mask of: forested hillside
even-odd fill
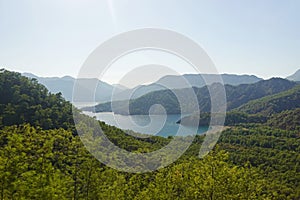
[[[226,116],[225,125],[229,126],[233,125],[237,125],[243,123],[250,123],[265,124],[269,126],[275,127],[288,130],[300,130],[300,111],[299,113],[300,105],[300,88],[298,84],[295,87],[289,90],[273,95],[268,96],[258,99],[251,101],[232,111],[227,112]],[[180,123],[184,125],[189,125],[189,122],[192,122],[196,117],[199,121],[199,126],[207,126],[210,122],[211,113],[202,113],[201,115],[197,114],[193,114],[189,116],[184,117],[176,123]]]
[[[167,114],[177,114],[181,113],[179,103],[177,99],[176,95],[185,100],[190,93],[189,89],[181,89],[177,90],[163,90],[152,92],[135,99],[129,100],[129,113],[125,106],[127,101],[106,102],[93,107],[82,108],[86,111],[99,112],[112,112],[111,103],[114,109],[113,109],[115,113],[120,114],[148,114],[151,106],[155,104],[161,104],[166,110]],[[236,86],[229,85],[225,85],[226,96],[227,100],[227,109],[231,110],[240,106],[252,100],[258,99],[266,96],[279,93],[290,89],[294,87],[296,83],[284,79],[276,78],[271,78],[273,79],[259,81],[259,82],[251,84],[243,84]],[[214,84],[206,87],[198,88],[194,87],[193,90],[197,97],[200,110],[203,112],[210,112],[211,107],[210,96],[209,92],[208,87],[221,87],[217,84]],[[184,110],[195,110],[192,108],[196,105],[191,105],[187,102],[180,106],[186,106],[191,108],[184,108]]]
[[[257,77],[253,75],[245,75],[223,74],[219,75],[211,74],[186,74],[182,76],[165,76],[160,79],[156,82],[148,85],[139,85],[134,88],[130,89],[125,87],[121,85],[111,85],[107,83],[94,78],[77,79],[69,76],[59,77],[40,77],[30,73],[22,73],[22,75],[27,77],[36,79],[40,83],[44,85],[52,93],[56,93],[61,92],[63,97],[68,101],[72,101],[73,93],[73,89],[75,82],[80,82],[79,90],[84,91],[90,91],[86,94],[91,94],[90,87],[96,85],[97,85],[96,90],[94,96],[86,95],[80,99],[77,100],[77,102],[105,102],[111,100],[113,92],[115,100],[125,100],[129,97],[127,96],[134,91],[134,98],[140,97],[150,92],[166,89],[163,85],[168,85],[172,89],[177,89],[182,88],[181,80],[184,78],[194,87],[202,87],[206,84],[203,78],[204,76],[208,81],[213,82],[218,76],[222,77],[225,84],[235,85],[244,84],[254,83],[259,81],[263,79]]]
[[[11,125],[17,125],[25,123],[28,123],[34,126],[38,126],[44,129],[63,128],[68,128],[73,124],[72,111],[72,105],[61,97],[61,93],[53,94],[49,93],[45,86],[38,83],[36,79],[30,79],[20,75],[21,74],[1,69],[0,72],[0,97],[0,127]]]
[[[225,86],[227,99],[227,104],[228,110],[231,110],[240,106],[252,100],[258,99],[267,96],[276,94],[290,89],[297,85],[295,84],[297,83],[280,78],[272,78],[268,80],[263,80],[253,84],[245,84],[233,87],[227,86]]]
[[[297,86],[289,90],[273,95],[267,96],[263,98],[252,101],[244,105],[243,105],[237,109],[238,111],[253,114],[257,114],[257,113],[261,114],[265,116],[269,116],[274,113],[279,113],[286,110],[291,110],[300,107],[300,87],[298,84]]]
[[[277,113],[270,116],[268,122],[266,123],[270,126],[288,130],[296,130],[300,131],[300,108],[295,108],[297,109],[290,110],[286,110],[280,113]]]
[[[232,126],[244,123],[257,123],[262,124],[267,122],[268,118],[264,116],[257,114],[250,114],[239,112],[232,111],[226,113],[226,116],[224,124],[225,126]],[[189,115],[184,117],[176,122],[186,126],[192,125],[193,122],[194,124],[194,120],[199,120],[199,126],[208,126],[210,123],[211,116],[212,114],[207,112],[206,113],[196,114]],[[223,124],[219,124],[217,123],[223,120],[221,120],[223,116],[224,115],[217,114],[213,114],[214,116],[215,122],[212,123],[212,125],[223,125]]]
[[[224,131],[216,148],[201,160],[198,155],[204,136],[197,136],[191,146],[179,160],[167,167],[157,171],[141,174],[136,174],[120,172],[104,165],[94,158],[85,148],[75,130],[72,118],[71,104],[63,99],[59,94],[51,94],[41,85],[17,73],[1,70],[0,77],[1,107],[0,114],[2,123],[0,129],[0,199],[113,199],[158,199],[254,199],[300,199],[300,193],[300,156],[299,131],[277,129],[273,127],[244,123],[237,126],[232,126]],[[132,152],[150,152],[158,149],[169,143],[173,138],[152,137],[148,138],[136,138],[115,127],[109,126],[102,122],[98,122],[104,132],[111,141],[120,147]],[[46,115],[39,114],[47,111]]]

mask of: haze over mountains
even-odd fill
[[[145,174],[120,172],[102,164],[87,150],[84,141],[93,144],[93,150],[97,152],[105,152],[109,146],[93,125],[100,126],[107,139],[120,148],[135,154],[142,154],[146,152],[153,152],[164,148],[175,140],[176,142],[165,157],[159,154],[146,162],[144,158],[134,163],[130,158],[123,161],[119,160],[124,154],[113,151],[106,151],[104,158],[116,160],[123,166],[133,163],[132,167],[139,169],[143,167],[151,168],[173,158],[171,154],[181,148],[180,143],[189,140],[190,136],[184,137],[173,136],[166,138],[158,136],[142,137],[136,137],[118,128],[93,119],[72,108],[72,104],[64,99],[60,94],[53,94],[35,80],[22,76],[18,73],[2,70],[0,72],[0,170],[1,184],[0,196],[4,199],[54,199],[174,199],[211,199],[211,194],[218,199],[248,199],[249,195],[255,199],[299,199],[299,155],[300,149],[299,140],[300,120],[299,99],[299,84],[287,80],[275,78],[251,84],[244,84],[237,86],[227,85],[233,88],[233,99],[240,99],[247,98],[247,91],[254,95],[271,94],[284,90],[283,92],[263,97],[258,103],[252,104],[251,112],[259,114],[248,114],[248,107],[244,114],[232,111],[225,117],[230,127],[223,131],[217,143],[218,147],[213,149],[205,158],[199,159],[199,152],[205,140],[206,135],[197,135],[191,145],[178,161],[159,170]],[[260,114],[260,105],[270,105],[276,113],[266,117]],[[79,128],[76,129],[74,122],[74,112],[81,122]],[[258,93],[255,85],[265,93]],[[281,112],[282,109],[292,109]],[[239,95],[244,98],[235,98]],[[136,136],[142,136],[136,132]]]
[[[116,101],[100,104],[94,107],[87,107],[82,109],[86,111],[105,112],[109,112],[113,111],[117,114],[122,114],[147,115],[152,105],[159,104],[163,106],[168,114],[180,114],[184,110],[190,113],[196,109],[196,105],[192,104],[190,99],[186,98],[190,93],[189,89],[184,88],[171,90],[170,89],[151,92],[144,95],[138,98],[129,100]],[[227,110],[232,110],[252,100],[258,99],[266,96],[276,94],[290,89],[295,87],[296,83],[285,79],[277,78],[273,78],[268,80],[262,80],[256,83],[248,84],[241,84],[237,86],[229,85],[225,85],[225,89],[227,98]],[[214,88],[217,92],[217,88],[223,86],[217,83],[215,83],[207,87],[205,86],[200,88],[196,87],[193,88],[195,94],[196,94],[200,112],[210,112],[211,108],[210,94],[208,88]],[[179,104],[177,96],[178,97],[187,101]],[[161,114],[165,111],[158,111],[154,114]]]
[[[219,82],[219,76],[223,79],[224,84],[236,85],[254,83],[255,83],[263,79],[257,77],[253,75],[245,75],[223,74],[219,75],[211,74],[186,74],[182,76],[169,75],[162,77],[157,81],[151,84],[138,86],[134,88],[123,91],[115,95],[113,99],[114,101],[119,100],[133,99],[138,98],[148,93],[161,90],[170,89],[179,89],[191,87],[195,87],[200,88],[206,85],[210,85],[214,83]]]
[[[141,85],[134,88],[129,89],[124,86],[118,84],[112,85],[96,79],[76,79],[72,77],[68,76],[60,77],[39,77],[30,73],[21,74],[30,78],[34,78],[47,87],[50,91],[54,93],[61,92],[62,94],[67,100],[72,101],[73,88],[75,81],[79,82],[80,84],[82,94],[82,98],[75,100],[78,102],[94,102],[94,100],[97,102],[106,102],[111,100],[112,94],[114,90],[114,100],[123,100],[128,99],[131,95],[131,98],[137,98],[150,92],[166,89],[166,87],[170,89],[178,89],[186,87],[186,84],[182,84],[184,79],[188,81],[189,86],[196,87],[202,87],[207,84],[204,82],[206,81],[208,85],[213,83],[218,75],[208,74],[204,74],[200,75],[196,74],[186,74],[182,76],[176,76],[172,75],[163,77],[157,81],[151,84],[147,85]],[[254,83],[259,81],[263,79],[257,77],[253,75],[243,75],[225,74],[221,74],[224,84],[236,85]],[[96,93],[91,92],[91,86],[97,86]],[[95,94],[95,99],[94,96],[90,96],[91,93]]]
[[[56,93],[61,92],[64,98],[69,101],[73,101],[72,96],[73,98],[73,88],[76,81],[80,84],[80,90],[82,94],[80,99],[76,99],[76,101],[83,102],[92,102],[94,99],[94,97],[92,97],[88,94],[94,93],[95,95],[95,99],[98,102],[105,101],[111,97],[113,91],[115,90],[116,94],[126,89],[124,86],[115,85],[111,85],[97,79],[76,79],[70,76],[65,76],[60,78],[58,77],[39,77],[33,74],[29,73],[23,73],[22,75],[30,78],[34,78],[38,80],[38,82],[46,86],[49,91],[53,93]],[[93,92],[91,86],[97,86],[95,94],[94,92]]]
[[[173,108],[166,111],[170,113],[175,113],[179,112],[178,102],[176,102],[168,90],[178,89],[179,90],[192,86],[197,93],[198,94],[205,94],[208,92],[207,88],[202,88],[206,85],[211,85],[214,83],[219,81],[217,75],[211,74],[186,74],[181,76],[169,75],[163,77],[151,84],[147,85],[140,85],[133,88],[128,88],[122,85],[116,84],[109,84],[97,79],[76,79],[70,76],[58,77],[39,77],[30,73],[23,73],[24,76],[37,79],[37,80],[48,88],[50,92],[55,93],[61,92],[63,97],[72,102],[94,102],[103,103],[96,107],[96,112],[111,111],[111,107],[109,102],[113,101],[116,106],[119,113],[128,114],[123,108],[121,109],[124,100],[136,99],[130,103],[132,113],[137,114],[147,114],[149,107],[159,100],[160,103],[165,102],[165,106],[169,105]],[[252,75],[245,75],[223,74],[221,76],[225,85],[228,101],[227,105],[229,110],[237,107],[251,100],[270,95],[289,89],[295,84],[291,82],[289,84],[282,79],[272,79],[268,81],[263,81],[263,79]],[[210,105],[209,100],[202,95],[202,97],[198,96],[200,108],[205,111],[208,111]],[[286,78],[293,81],[300,81],[300,69],[292,75]],[[76,95],[76,99],[72,99],[73,95],[73,89],[75,82],[79,85],[80,95]],[[140,109],[141,105],[145,105],[144,109]],[[92,91],[96,86],[96,92]],[[182,91],[181,90],[182,95],[186,94]]]

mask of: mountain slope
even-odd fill
[[[45,85],[50,92],[55,93],[61,92],[63,97],[72,102],[73,93],[73,89],[75,81],[80,81],[80,89],[82,94],[80,98],[74,101],[81,102],[94,102],[94,100],[97,102],[102,102],[111,101],[112,94],[114,90],[114,100],[126,100],[132,95],[133,98],[137,98],[154,91],[163,90],[167,88],[171,89],[175,89],[184,88],[183,79],[188,81],[189,84],[194,87],[203,87],[205,84],[204,77],[208,82],[208,84],[212,84],[215,80],[218,75],[210,74],[186,74],[182,76],[167,76],[163,77],[156,82],[148,85],[141,85],[131,89],[125,87],[121,85],[111,85],[97,79],[76,79],[72,77],[68,76],[60,77],[39,77],[33,74],[29,73],[24,73],[21,75],[31,78],[37,79],[39,83]],[[225,84],[235,85],[244,84],[254,83],[259,81],[263,79],[257,77],[253,75],[244,75],[222,74],[221,76]],[[97,85],[96,91],[94,97],[94,91],[91,91],[91,86],[94,86]]]
[[[61,97],[61,93],[53,94],[49,93],[46,87],[40,84],[34,79],[30,79],[21,75],[21,74],[1,69],[0,72],[0,126],[16,125],[25,123],[29,123],[32,125],[41,127],[45,129],[61,128],[67,128],[73,123],[72,110],[72,105]]]
[[[212,126],[213,125],[219,125],[232,126],[244,123],[265,123],[267,120],[267,118],[263,116],[259,115],[253,115],[244,113],[236,112],[228,112],[227,111],[225,120],[223,125],[223,117],[224,116],[215,114],[214,119],[215,121],[211,122],[211,118],[211,113],[201,113],[201,115],[197,114],[193,114],[188,116],[183,117],[179,120],[176,123],[187,126],[194,126],[196,120],[200,121],[199,122],[199,126],[210,126],[210,121]]]
[[[222,79],[224,84],[232,85],[236,86],[237,85],[244,84],[248,84],[255,83],[262,80],[262,79],[257,77],[253,75],[245,75],[225,74],[218,75],[212,74],[186,74],[182,76],[182,77],[188,81],[192,87],[196,87],[200,88],[206,85],[210,85],[217,82],[219,75]],[[168,85],[170,86],[170,89],[177,88],[184,88],[181,83],[180,78],[181,80],[181,76],[170,75],[168,76],[163,77],[156,82],[157,84]]]
[[[237,111],[243,112],[251,114],[257,114],[257,113],[261,114],[265,116],[269,116],[274,113],[279,113],[286,110],[291,110],[300,107],[300,85],[297,85],[297,86],[287,91],[286,91],[259,99],[252,101],[238,108],[237,107]]]
[[[259,81],[264,80],[253,75],[245,75],[223,74],[219,75],[211,74],[186,74],[181,76],[172,75],[168,75],[161,78],[157,81],[151,84],[147,85],[141,85],[131,89],[125,90],[114,96],[114,101],[125,100],[131,98],[137,98],[142,96],[148,93],[161,90],[172,89],[181,89],[191,87],[196,87],[200,88],[206,85],[210,85],[214,83],[219,83],[219,77],[223,78],[223,83],[236,86],[242,84],[248,84],[255,83]]]
[[[296,81],[300,81],[300,69],[298,70],[293,74],[287,77],[288,80]]]
[[[260,81],[256,83],[252,84],[244,84],[237,86],[225,85],[225,89],[227,96],[227,109],[231,110],[240,106],[243,104],[255,99],[285,91],[294,87],[296,83],[284,79],[276,78],[272,78],[272,79]],[[196,105],[192,105],[190,101],[187,97],[189,94],[189,89],[185,89],[169,90],[162,90],[149,93],[140,97],[136,99],[130,100],[129,104],[129,108],[130,114],[147,114],[151,106],[156,104],[160,104],[164,106],[168,114],[180,114],[180,108],[179,103],[174,93],[176,93],[180,98],[185,100],[182,106],[184,106],[183,110],[192,111],[194,110]],[[201,112],[210,112],[211,106],[209,91],[207,87],[203,87],[201,88],[193,88],[195,94],[196,94]],[[85,111],[106,112],[112,111],[110,104],[110,102],[106,103],[97,105],[94,109],[93,107],[84,108]],[[113,103],[114,111],[119,114],[129,114],[126,109],[127,101],[117,101]],[[220,84],[214,84],[208,87],[220,87]]]
[[[93,142],[93,153],[99,148],[108,148],[104,139],[97,138],[97,134],[93,134],[91,124],[83,122],[79,128],[86,131],[87,137],[80,137],[69,130],[58,129],[44,130],[40,127],[40,122],[47,118],[39,115],[40,111],[49,114],[47,123],[54,122],[64,128],[68,120],[71,104],[65,101],[60,95],[49,94],[48,90],[36,81],[23,77],[17,73],[0,70],[0,108],[1,121],[13,112],[17,123],[12,126],[0,127],[0,199],[136,199],[210,199],[212,196],[217,199],[248,199],[248,197],[270,199],[299,199],[299,133],[294,131],[286,131],[250,125],[230,128],[223,133],[216,148],[203,158],[199,160],[199,152],[204,136],[197,136],[190,147],[177,161],[154,172],[142,173],[124,173],[100,163],[86,148],[82,142],[87,140]],[[138,154],[153,152],[164,147],[175,138],[163,138],[153,136],[149,138],[137,138],[126,134],[120,129],[100,123],[101,128],[111,141],[124,150]],[[138,159],[130,166],[139,168],[144,165],[153,166],[164,160],[169,160],[172,155],[168,154],[148,162]],[[121,155],[112,151],[108,158],[114,160],[119,159]],[[172,152],[178,152],[178,142],[176,142]],[[124,166],[132,163],[126,158]],[[30,123],[30,119],[34,119],[32,125],[22,123]],[[25,115],[34,111],[34,115]]]
[[[31,78],[37,79],[39,83],[45,85],[50,92],[55,93],[61,92],[63,97],[69,101],[73,101],[72,96],[73,98],[73,88],[76,81],[81,94],[79,98],[74,100],[77,102],[102,102],[110,100],[113,92],[118,93],[126,89],[119,85],[114,86],[106,83],[97,79],[91,78],[86,78],[76,79],[72,77],[68,76],[60,77],[62,78],[56,77],[39,77],[33,74],[29,73],[24,73],[21,75]],[[94,86],[96,86],[96,92],[92,91]],[[75,95],[78,96],[80,95]]]
[[[272,79],[260,81],[256,83],[252,84],[244,84],[237,86],[232,87],[232,86],[226,86],[227,104],[228,110],[231,110],[240,106],[252,100],[260,98],[266,96],[279,93],[288,90],[292,88],[296,85],[296,83],[280,78],[270,78]]]
[[[287,110],[280,113],[271,115],[268,121],[267,120],[267,125],[271,127],[274,127],[286,130],[300,130],[300,108],[298,108],[291,110]]]

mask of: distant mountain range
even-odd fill
[[[31,78],[37,79],[39,83],[45,85],[50,92],[55,93],[61,92],[64,98],[69,101],[73,101],[73,88],[76,81],[80,85],[79,89],[81,94],[79,99],[74,99],[74,101],[79,102],[94,102],[92,101],[100,102],[107,101],[111,96],[113,92],[118,93],[122,91],[127,89],[126,87],[119,85],[111,85],[97,79],[87,79],[89,78],[76,79],[70,76],[65,76],[60,78],[58,77],[39,77],[33,74],[29,73],[24,73],[21,75]],[[97,85],[96,92],[90,91]],[[77,98],[80,95],[76,95]]]
[[[136,99],[152,92],[170,89],[181,89],[189,87],[201,88],[206,85],[210,85],[214,83],[219,82],[218,75],[212,74],[187,74],[180,76],[171,75],[165,76],[153,83],[148,85],[140,85],[133,88],[128,88],[122,85],[116,84],[112,85],[96,79],[76,79],[70,76],[58,77],[39,77],[30,73],[23,73],[24,76],[37,79],[41,84],[45,85],[50,92],[55,93],[61,92],[64,98],[72,102],[96,102],[103,103],[113,101],[115,102],[130,99]],[[251,75],[220,74],[224,84],[232,86],[227,86],[227,93],[231,92],[230,87],[239,86],[237,85],[246,84],[241,87],[247,87],[247,85],[257,83],[264,79]],[[73,99],[73,88],[76,81],[79,84],[80,94],[77,99]],[[285,78],[294,81],[300,81],[300,69],[294,74]],[[234,102],[230,101],[228,104],[229,109],[234,106]],[[95,92],[91,90],[97,86]],[[113,91],[114,93],[113,99],[112,96]]]
[[[192,87],[198,87],[198,88],[202,87],[206,85],[210,85],[213,83],[218,82],[218,79],[219,75],[211,74],[200,74],[202,75],[196,74],[186,74],[182,76],[169,75],[163,77],[156,82],[156,84],[167,85],[171,85],[170,89],[178,88],[186,88],[181,83],[180,79],[182,79],[182,77],[187,80]],[[255,83],[264,79],[260,78],[259,78],[253,75],[245,75],[225,74],[221,74],[221,78],[223,79],[224,84],[232,85],[236,85],[245,84]]]
[[[170,89],[178,89],[194,87],[200,88],[206,85],[210,85],[214,83],[220,82],[219,77],[223,79],[224,84],[236,85],[245,84],[255,83],[263,79],[257,77],[253,75],[246,75],[224,74],[219,75],[211,74],[186,74],[181,76],[172,75],[168,75],[161,78],[157,81],[151,84],[147,85],[141,85],[131,89],[125,90],[114,96],[113,99],[115,101],[123,100],[132,99],[138,98],[148,93],[161,90]]]
[[[106,102],[111,101],[112,97],[112,93],[114,90],[114,101],[121,100],[125,100],[131,98],[137,98],[154,91],[163,90],[167,88],[172,89],[179,89],[189,87],[191,86],[201,88],[207,84],[209,85],[216,82],[219,82],[218,75],[210,74],[186,74],[182,76],[176,76],[172,75],[163,77],[157,81],[151,84],[147,85],[141,85],[131,89],[129,89],[124,86],[118,84],[114,85],[111,85],[97,79],[76,79],[72,77],[68,76],[60,77],[39,77],[33,74],[28,73],[21,74],[30,78],[35,78],[39,82],[47,87],[50,92],[55,93],[61,92],[62,94],[67,100],[72,101],[74,83],[77,81],[80,83],[81,92],[80,99],[76,99],[75,101],[80,102]],[[245,84],[255,83],[263,79],[257,77],[253,75],[243,75],[225,74],[221,74],[224,84],[236,85]],[[91,91],[92,86],[97,85],[96,93]]]
[[[196,105],[191,104],[190,99],[186,98],[190,93],[190,89],[184,88],[182,89],[178,89],[170,90],[170,89],[151,92],[135,99],[130,100],[116,101],[100,104],[94,107],[87,107],[82,109],[86,111],[105,112],[109,112],[113,111],[118,114],[128,114],[143,115],[148,114],[152,105],[159,104],[163,106],[168,114],[180,114],[182,110],[189,111],[189,113],[194,111]],[[258,99],[266,96],[276,94],[290,89],[295,87],[296,83],[285,79],[277,78],[273,78],[268,80],[262,80],[256,83],[248,84],[241,84],[237,86],[225,85],[225,89],[227,97],[227,109],[230,110],[234,109],[252,100]],[[211,85],[199,88],[194,86],[193,90],[197,97],[199,107],[202,112],[210,112],[211,106],[210,97],[208,87],[217,87],[221,84],[215,83]],[[186,102],[181,103],[181,108],[176,97],[186,100]],[[162,113],[154,113],[158,115]]]
[[[225,125],[232,126],[241,123],[256,123],[289,130],[300,130],[300,83],[279,78],[273,78],[268,80],[263,80],[250,84],[241,84],[236,86],[230,85],[225,85],[225,89],[227,94],[227,105],[228,111],[226,116]],[[3,117],[2,122],[4,124],[17,123],[23,119],[30,120],[27,122],[34,123],[45,128],[54,127],[62,120],[72,121],[72,119],[66,117],[61,111],[66,111],[70,104],[63,101],[60,95],[54,94],[49,94],[45,88],[34,81],[30,81],[16,73],[2,70],[1,75],[2,87],[6,88],[0,91],[3,93],[2,104]],[[177,113],[179,110],[179,104],[171,89],[151,92],[136,99],[128,101],[130,110],[135,114],[147,114],[150,107],[155,104],[162,104],[168,113]],[[210,104],[208,92],[208,87],[217,87],[219,83],[215,83],[201,88],[195,87],[192,88],[197,95],[199,105],[202,113],[201,116],[194,114],[184,117],[177,122],[188,126],[190,119],[196,118],[199,119],[201,125],[207,125],[210,120],[210,116],[214,113],[210,113]],[[43,78],[35,76],[32,74],[23,74],[28,77],[37,79],[38,81],[48,83],[48,87],[55,85],[56,92],[61,92],[55,82],[62,84],[60,87],[67,86],[66,88],[73,86],[75,79],[67,76],[60,78]],[[83,91],[91,83],[98,83],[103,85],[103,87],[111,91],[112,87],[118,87],[122,93],[128,89],[118,85],[110,85],[95,79],[83,79]],[[111,103],[110,102],[103,104],[99,104],[96,109],[101,108],[100,112],[103,111],[109,111]],[[179,95],[186,97],[186,88],[175,89]],[[121,113],[124,105],[124,101],[116,101],[112,103],[119,106]],[[297,81],[298,72],[286,78]],[[31,106],[30,102],[40,102],[40,107]],[[30,112],[21,112],[25,105],[29,108]],[[7,98],[11,98],[10,102],[15,102],[16,106],[12,104],[7,104]],[[38,95],[33,97],[27,93],[29,90],[31,94]],[[38,122],[35,120],[40,119],[37,115],[40,116],[42,120]],[[32,109],[39,109],[38,111],[32,112]],[[19,87],[12,87],[13,83]],[[17,91],[23,92],[21,96]],[[193,106],[186,104],[186,106]]]

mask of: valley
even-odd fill
[[[93,119],[85,115],[62,97],[61,93],[53,94],[35,80],[27,78],[18,73],[2,69],[0,73],[0,111],[0,199],[159,199],[208,199],[213,195],[215,199],[298,199],[300,195],[300,165],[299,119],[298,88],[297,83],[281,79],[272,79],[250,84],[226,87],[231,105],[225,123],[228,127],[222,133],[217,145],[208,155],[203,158],[198,157],[199,150],[206,136],[205,133],[196,136],[187,151],[174,163],[157,171],[140,174],[122,172],[106,166],[98,161],[84,146],[76,130],[73,119],[74,111],[82,120],[81,129],[90,133],[96,133],[88,123]],[[119,147],[129,152],[142,153],[155,151],[167,145],[176,137],[184,139],[191,136],[166,136],[136,137],[123,130],[100,121],[96,121],[109,140]],[[200,122],[204,125],[208,123],[211,113],[207,112],[200,116]],[[105,144],[94,134],[93,138],[96,143],[97,148],[104,148]],[[152,163],[137,162],[136,167],[147,166]],[[204,93],[206,89],[195,89]],[[256,87],[258,92],[251,93]],[[208,108],[203,102],[203,108]]]

